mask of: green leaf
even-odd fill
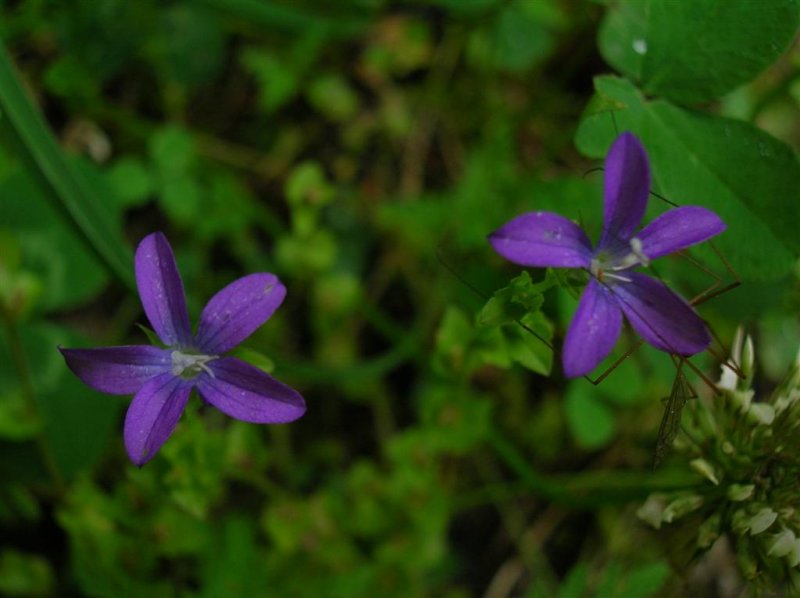
[[[136,157],[126,157],[116,161],[106,175],[106,179],[113,192],[122,207],[138,206],[146,202],[153,191],[153,182],[151,174],[144,164]]]
[[[149,148],[150,155],[163,177],[167,180],[173,176],[184,174],[194,165],[196,158],[195,143],[190,133],[183,128],[178,126],[169,125],[158,130],[150,141]]]
[[[543,303],[542,291],[546,288],[539,288],[540,284],[535,286],[526,270],[522,274],[513,279],[508,286],[496,291],[478,314],[478,324],[488,326],[496,326],[517,321],[530,312],[538,311]]]
[[[538,0],[534,3],[527,0],[516,0],[505,5],[492,20],[487,29],[476,31],[471,38],[469,48],[471,58],[480,65],[518,73],[530,68],[546,57],[553,47],[555,42],[554,37],[548,27],[547,8],[543,13],[540,7],[545,6],[552,10],[549,4]]]
[[[134,325],[143,332],[147,339],[149,344],[158,347],[162,348],[166,348],[161,340],[153,330],[148,327],[138,323]]]
[[[598,449],[606,445],[613,437],[615,430],[615,423],[614,416],[610,409],[598,399],[593,387],[583,380],[575,380],[568,386],[565,404],[565,414],[568,425],[577,444],[581,447],[588,450]]]
[[[299,79],[292,65],[288,64],[277,56],[261,50],[249,49],[242,55],[242,62],[245,68],[252,73],[258,83],[259,91],[259,102],[263,110],[268,114],[273,112],[290,100],[297,93],[299,85]]]
[[[601,52],[608,62],[628,76],[640,82],[643,90],[649,94],[660,95],[679,102],[692,103],[715,99],[752,79],[775,60],[793,39],[798,25],[799,0],[772,0],[768,2],[754,2],[750,0],[694,0],[690,2],[676,2],[672,0],[623,0],[612,5],[600,28],[599,43]]]
[[[334,189],[328,181],[320,164],[314,161],[305,161],[293,168],[287,179],[284,190],[288,203],[293,206],[307,204],[321,207],[329,203],[333,197]]]
[[[19,156],[23,159],[48,195],[62,212],[63,216],[116,276],[132,290],[135,286],[131,265],[132,259],[131,253],[109,214],[102,195],[87,180],[84,174],[68,162],[46,124],[26,94],[16,74],[10,58],[4,48],[0,46],[0,132],[16,146]]]
[[[203,190],[195,180],[188,176],[177,176],[164,181],[159,197],[161,205],[167,214],[176,222],[189,226],[199,218]]]
[[[311,83],[307,92],[309,102],[321,113],[333,121],[340,122],[345,121],[355,116],[359,108],[359,96],[346,79],[338,74],[328,74],[320,76]]]
[[[727,224],[727,231],[713,240],[744,281],[766,281],[778,279],[789,272],[800,249],[800,212],[786,198],[793,197],[800,186],[800,164],[789,147],[748,123],[690,112],[662,100],[649,101],[628,80],[605,76],[594,79],[597,93],[626,107],[613,113],[587,114],[578,129],[576,143],[582,152],[593,157],[603,157],[619,131],[630,130],[641,138],[649,155],[653,178],[652,189],[680,205],[702,205],[716,212]]]
[[[549,375],[552,368],[553,350],[545,342],[552,341],[553,325],[541,312],[532,312],[523,317],[520,323],[509,324],[503,327],[503,331],[509,356],[513,361],[534,372],[543,375]]]

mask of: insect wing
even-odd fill
[[[665,410],[660,423],[654,456],[653,469],[657,468],[669,452],[680,428],[682,410],[688,400],[693,397],[690,387],[681,367],[682,363],[677,367],[676,376],[669,396],[665,398],[666,403]]]

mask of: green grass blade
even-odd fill
[[[130,288],[135,288],[131,265],[132,259],[130,250],[104,208],[103,199],[67,159],[46,123],[27,95],[16,72],[11,59],[4,46],[0,43],[0,134],[9,141],[19,157],[31,171],[68,222],[114,275]]]

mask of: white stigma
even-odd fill
[[[171,352],[172,366],[171,371],[174,376],[182,376],[186,371],[192,376],[204,371],[214,378],[213,371],[206,365],[212,360],[217,359],[217,355],[187,354],[177,350]]]
[[[642,266],[646,267],[649,266],[650,261],[648,257],[644,254],[643,250],[643,246],[641,241],[638,237],[633,237],[630,241],[630,246],[632,254],[638,259]]]

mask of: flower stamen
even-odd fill
[[[215,355],[189,354],[176,350],[171,353],[172,365],[171,371],[173,375],[191,378],[203,371],[209,374],[212,378],[215,377],[213,371],[206,365],[211,361],[219,357]],[[183,376],[185,372],[188,376]]]

